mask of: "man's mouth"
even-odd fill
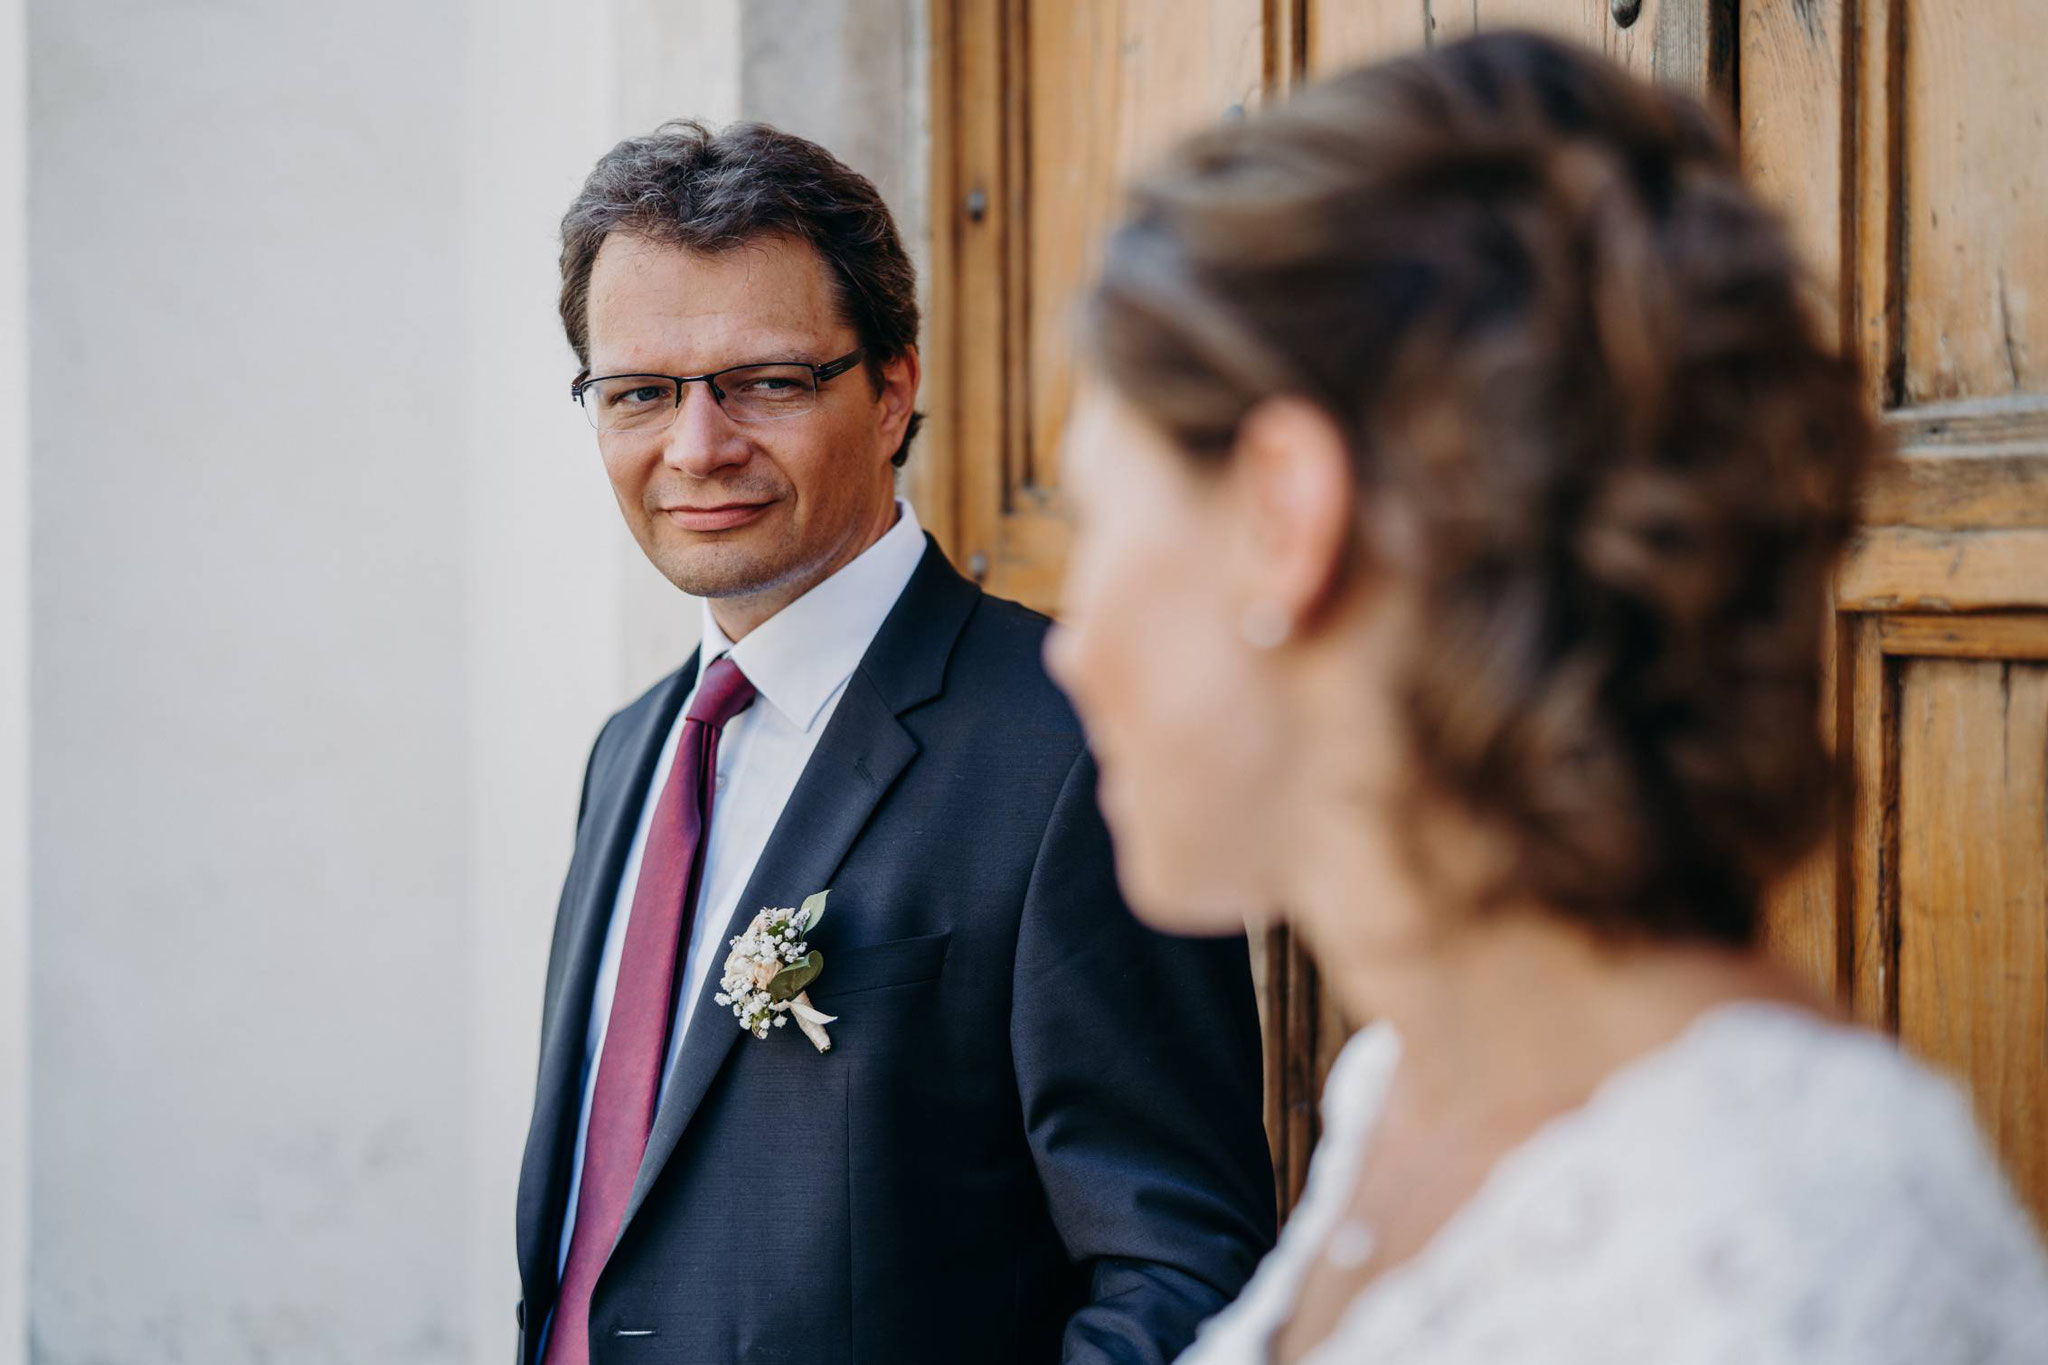
[[[673,524],[689,531],[712,532],[736,529],[755,520],[773,505],[773,500],[759,502],[729,502],[701,505],[674,505],[661,508],[661,514]]]

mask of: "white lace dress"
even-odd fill
[[[1678,1040],[1612,1075],[1584,1107],[1552,1121],[1501,1160],[1472,1198],[1419,1254],[1369,1283],[1307,1365],[1523,1365],[1534,1362],[1712,1365],[2048,1365],[2048,1260],[1976,1130],[1967,1103],[1954,1087],[1903,1057],[1891,1042],[1784,1007],[1744,1002],[1707,1011]],[[1323,1102],[1325,1129],[1299,1210],[1238,1301],[1204,1328],[1180,1365],[1264,1365],[1308,1267],[1351,1198],[1356,1162],[1400,1053],[1397,1037],[1383,1024],[1354,1037],[1331,1072]]]

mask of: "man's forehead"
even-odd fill
[[[742,363],[762,356],[735,354],[734,348],[776,350],[778,358],[810,358],[805,353],[844,330],[835,290],[823,261],[807,243],[783,238],[759,238],[722,251],[704,252],[616,232],[602,244],[592,271],[588,304],[592,366],[599,371],[651,363],[655,354],[692,356],[691,364]]]
[[[784,314],[835,314],[838,301],[827,264],[809,244],[781,237],[756,238],[712,253],[668,244],[631,234],[614,233],[602,244],[593,265],[590,285],[592,304],[646,306],[665,312],[684,311],[707,315]]]

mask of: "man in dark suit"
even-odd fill
[[[562,317],[584,370],[575,384],[627,523],[652,561],[682,590],[702,598],[704,645],[692,662],[609,720],[592,751],[546,984],[540,1073],[519,1195],[520,1363],[1166,1362],[1241,1286],[1273,1237],[1273,1186],[1262,1130],[1261,1052],[1244,940],[1169,940],[1138,926],[1120,902],[1079,725],[1041,670],[1044,618],[986,595],[955,572],[892,486],[918,421],[915,278],[875,188],[814,144],[764,128],[672,125],[604,156],[564,220]],[[764,907],[794,908],[829,888],[824,917],[803,937],[824,965],[802,996],[808,1027],[790,1027],[786,1000],[757,1034],[743,1030],[722,977],[731,943]]]

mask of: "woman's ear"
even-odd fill
[[[1241,423],[1229,469],[1247,541],[1250,580],[1246,612],[1258,614],[1281,639],[1317,615],[1340,587],[1356,524],[1356,477],[1347,443],[1333,420],[1321,409],[1301,398],[1283,397],[1261,401]]]

